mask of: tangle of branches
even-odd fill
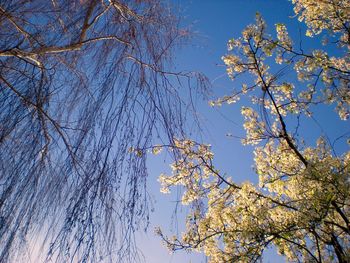
[[[0,6],[0,236],[0,262],[11,262],[23,254],[35,236],[43,242],[41,252],[47,260],[59,262],[98,262],[136,260],[133,233],[139,228],[147,227],[149,207],[146,188],[147,169],[146,156],[142,150],[152,145],[155,135],[170,144],[173,137],[181,137],[184,131],[185,102],[180,96],[178,87],[194,78],[197,85],[203,85],[204,78],[188,73],[173,73],[167,70],[170,63],[171,51],[187,37],[187,32],[179,29],[179,20],[170,9],[158,0],[54,0],[50,1],[2,0]],[[129,153],[131,148],[139,149],[136,153]]]

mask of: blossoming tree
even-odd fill
[[[323,41],[324,48],[307,53],[300,46],[293,43],[284,24],[276,24],[277,37],[268,34],[264,20],[257,14],[256,23],[245,28],[240,38],[230,40],[228,44],[229,53],[223,57],[229,77],[233,80],[242,75],[249,75],[253,83],[246,83],[232,94],[211,102],[212,106],[235,102],[242,96],[251,98],[253,104],[242,107],[241,112],[245,119],[244,126],[246,133],[243,144],[254,145],[255,163],[255,170],[259,178],[259,185],[248,182],[237,184],[229,177],[221,173],[213,164],[213,155],[209,146],[190,140],[176,140],[176,146],[181,152],[181,156],[172,166],[172,175],[160,175],[163,193],[169,192],[172,186],[183,186],[182,204],[192,207],[187,219],[186,230],[182,236],[169,238],[160,231],[158,232],[171,250],[185,249],[203,251],[212,262],[254,262],[260,259],[265,249],[273,244],[279,253],[291,262],[350,262],[350,151],[345,152],[340,156],[336,155],[327,140],[321,136],[314,147],[308,146],[296,132],[292,123],[294,118],[310,117],[312,113],[311,108],[325,103],[333,110],[333,104],[341,120],[347,121],[349,114],[350,92],[350,2],[346,0],[293,0],[294,10],[300,21],[304,21],[308,28],[306,35],[311,38],[322,33],[329,41]],[[287,82],[281,78],[283,70],[292,69],[296,72],[295,81]],[[336,56],[329,55],[326,50],[333,44],[339,49]],[[268,67],[273,58],[276,65]]]

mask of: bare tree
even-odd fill
[[[147,227],[149,210],[146,186],[147,171],[145,149],[151,147],[155,135],[172,144],[171,138],[183,135],[185,103],[180,97],[178,88],[184,80],[191,81],[192,73],[174,73],[167,71],[172,49],[188,36],[185,30],[180,30],[178,18],[160,0],[54,0],[50,1],[2,0],[0,6],[0,223],[0,262],[8,262],[36,235],[41,235],[47,248],[47,260],[62,262],[72,261],[76,262],[119,261],[131,259],[134,254],[133,232],[140,227]]]

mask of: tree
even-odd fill
[[[288,34],[286,26],[282,24],[276,24],[277,37],[273,37],[267,33],[265,21],[258,14],[255,23],[246,27],[240,38],[229,40],[228,47],[230,52],[223,57],[229,77],[234,80],[242,76],[249,76],[252,82],[243,84],[242,88],[232,94],[211,102],[212,105],[231,104],[243,96],[250,98],[252,105],[247,105],[241,108],[246,136],[241,143],[254,145],[254,166],[259,179],[258,186],[248,182],[237,184],[228,176],[219,171],[213,164],[213,155],[209,145],[201,144],[189,139],[177,139],[176,146],[181,152],[181,156],[172,166],[172,174],[159,176],[163,192],[169,192],[172,186],[183,186],[182,204],[191,206],[191,210],[187,218],[186,229],[182,236],[169,238],[159,230],[157,231],[171,251],[185,249],[203,251],[211,262],[255,262],[261,259],[264,251],[270,245],[274,245],[279,253],[292,262],[350,262],[350,152],[346,151],[338,156],[325,136],[320,136],[315,146],[308,145],[299,134],[302,119],[312,118],[313,111],[325,104],[334,105],[340,119],[346,121],[349,116],[350,90],[350,2],[341,0],[293,0],[294,10],[300,21],[304,21],[308,28],[306,35],[310,37],[316,37],[321,34],[324,38],[324,50],[318,49],[308,53],[303,50],[301,43],[295,45]],[[328,54],[326,50],[333,50],[335,55]],[[338,139],[345,141],[347,134]],[[289,80],[283,78],[287,71]],[[292,71],[296,72],[293,78]]]
[[[156,139],[172,144],[172,137],[184,134],[184,109],[189,106],[180,96],[179,91],[184,82],[197,79],[199,85],[205,84],[205,78],[191,73],[169,71],[172,50],[189,36],[186,30],[180,28],[176,12],[159,0],[89,0],[71,1],[61,0],[43,1],[5,0],[0,3],[0,47],[0,262],[16,261],[16,254],[22,255],[38,236],[43,242],[43,254],[48,249],[47,260],[85,262],[131,259],[134,263],[136,247],[133,241],[133,234],[138,228],[147,228],[149,207],[146,185],[147,174],[145,149],[150,148]]]

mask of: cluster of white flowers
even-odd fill
[[[246,135],[243,144],[255,145],[254,154],[255,171],[259,177],[259,184],[256,186],[248,182],[236,185],[231,178],[217,170],[213,164],[213,154],[208,145],[198,144],[190,140],[175,140],[181,156],[172,166],[172,175],[161,175],[162,192],[169,192],[172,186],[182,186],[184,190],[182,204],[192,206],[186,225],[186,230],[182,237],[166,240],[168,247],[174,250],[180,247],[202,251],[207,255],[211,262],[252,262],[257,260],[269,244],[274,244],[280,254],[285,256],[288,261],[317,262],[350,262],[350,151],[339,156],[335,156],[323,136],[318,140],[315,147],[308,147],[300,143],[301,138],[294,138],[289,132],[286,124],[289,116],[312,115],[309,106],[327,103],[334,103],[340,118],[345,121],[349,116],[350,94],[350,60],[348,51],[342,58],[331,57],[323,50],[315,50],[308,55],[294,48],[285,25],[276,24],[277,40],[273,38],[265,32],[265,22],[258,14],[255,25],[249,25],[242,33],[242,37],[228,41],[229,54],[223,57],[229,76],[234,79],[241,74],[250,74],[254,79],[252,85],[244,84],[240,90],[211,102],[211,106],[219,106],[223,103],[233,103],[250,91],[251,102],[264,111],[264,116],[260,116],[252,107],[241,107]],[[350,41],[346,42],[344,36],[349,36],[349,31],[350,15],[350,0],[293,0],[295,11],[301,21],[305,21],[309,28],[307,35],[312,36],[326,29],[339,36],[339,47],[349,49]],[[273,54],[277,64],[292,65],[300,82],[296,84],[279,80],[276,74],[269,73],[269,69],[264,60]]]

